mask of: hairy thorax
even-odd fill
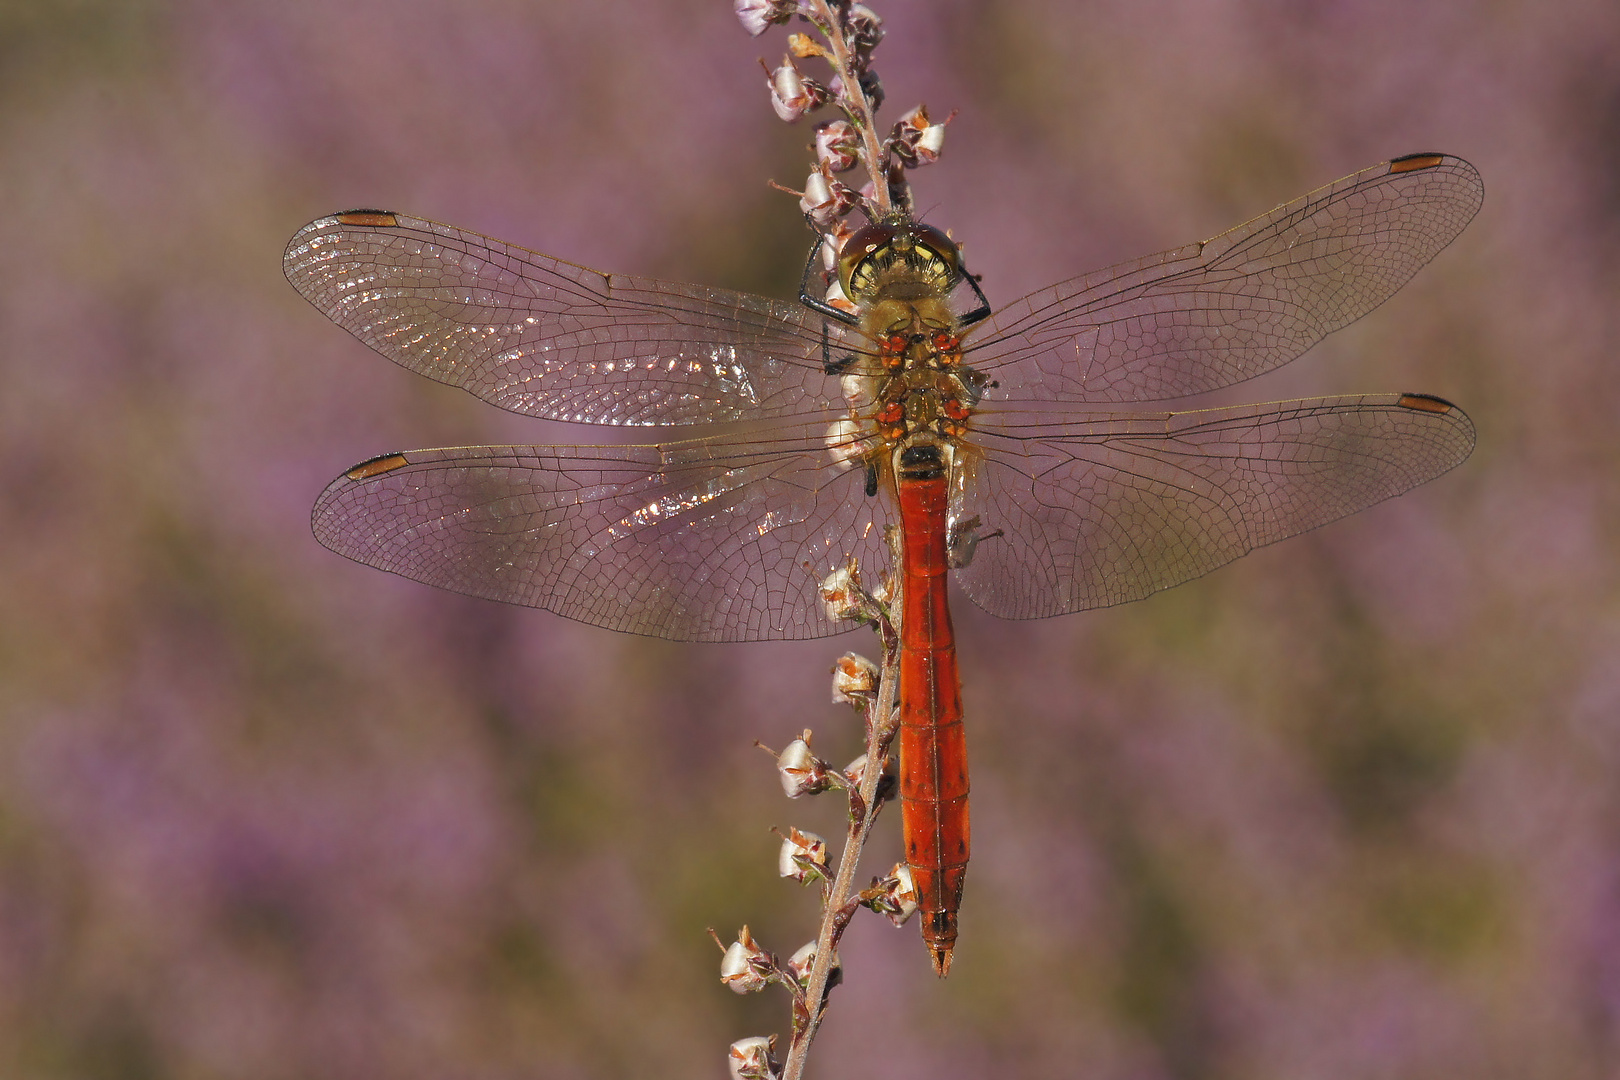
[[[940,235],[937,240],[904,231],[853,253],[841,273],[848,294],[860,307],[859,329],[869,347],[844,357],[837,370],[850,415],[829,431],[828,444],[835,456],[852,467],[863,464],[868,474],[868,494],[874,494],[881,477],[888,477],[902,454],[930,449],[947,471],[958,459],[986,380],[963,363],[961,324],[948,296],[958,277],[955,248]]]

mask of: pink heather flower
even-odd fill
[[[734,0],[734,11],[746,31],[752,36],[759,36],[772,25],[788,22],[796,8],[795,0]]]
[[[788,798],[798,798],[807,794],[817,794],[828,789],[833,784],[828,778],[828,766],[811,752],[806,733],[806,738],[795,739],[782,751],[777,760],[780,781]]]
[[[880,79],[875,71],[868,69],[860,72],[858,76],[859,87],[866,96],[874,114],[880,109],[885,99],[885,93]]]
[[[838,260],[843,246],[856,230],[848,223],[847,219],[840,219],[832,229],[825,231],[821,252],[823,267],[830,275],[835,275],[838,268]]]
[[[779,873],[781,877],[803,882],[815,877],[824,877],[828,858],[826,840],[813,832],[803,832],[791,827],[779,851]]]
[[[819,107],[829,99],[830,93],[827,88],[805,78],[796,70],[791,57],[784,57],[784,63],[770,73],[768,82],[773,107],[780,119],[789,123],[795,122],[807,113]]]
[[[878,801],[885,801],[892,796],[897,783],[894,772],[895,758],[887,755],[883,762],[883,772],[878,781],[875,796]],[[849,763],[843,771],[846,778],[853,787],[858,788],[864,784],[865,774],[869,766],[868,756],[864,754]]]
[[[824,443],[833,462],[841,470],[848,470],[861,463],[872,448],[872,442],[863,435],[863,424],[851,418],[840,418],[829,425],[824,437]],[[853,309],[852,303],[848,308]]]
[[[846,777],[852,785],[858,788],[863,783],[868,761],[867,754],[862,754],[847,765],[843,771]]]
[[[824,301],[831,306],[853,314],[859,314],[859,306],[845,296],[839,282],[835,281],[828,286]]]
[[[897,927],[902,926],[918,909],[918,899],[914,882],[908,866],[902,862],[895,865],[885,879],[880,883],[883,887],[883,893],[869,901],[869,907],[891,919],[891,923]]]
[[[815,143],[817,160],[825,170],[836,173],[845,171],[853,167],[857,159],[857,136],[854,126],[846,120],[841,119],[821,122],[815,129]]]
[[[769,976],[773,966],[770,955],[753,940],[748,929],[745,925],[741,930],[737,939],[724,952],[721,968],[721,979],[724,986],[739,994],[753,993],[762,989],[769,983]]]
[[[860,53],[869,54],[883,38],[882,20],[869,8],[862,4],[856,3],[851,6],[846,17],[847,36],[853,48]]]
[[[833,698],[834,704],[855,704],[876,692],[879,679],[878,667],[873,661],[853,653],[846,653],[835,663],[834,674]]]
[[[855,193],[841,182],[828,176],[824,168],[819,167],[807,177],[805,190],[800,199],[800,209],[821,232],[829,232],[835,228],[839,220],[849,213],[856,203]]]
[[[776,1080],[778,1073],[778,1065],[773,1056],[776,1039],[775,1035],[768,1037],[757,1036],[739,1040],[730,1045],[728,1056],[728,1066],[732,1080]]]
[[[879,111],[885,99],[885,93],[880,79],[876,72],[870,69],[858,71],[858,89],[868,100],[873,116]],[[848,96],[842,76],[835,76],[827,87],[832,96],[842,100]]]
[[[937,160],[941,151],[946,125],[955,115],[954,111],[943,123],[930,124],[925,105],[919,105],[898,120],[891,134],[890,143],[895,155],[909,167],[931,164]]]
[[[811,941],[795,952],[788,960],[786,966],[789,973],[802,984],[808,980],[817,952],[817,941]]]
[[[874,377],[860,374],[846,374],[840,378],[840,390],[842,398],[852,411],[864,409],[874,404],[877,398],[877,381]],[[835,686],[835,701],[841,701],[836,695],[837,691]],[[857,426],[856,431],[861,431]]]
[[[937,160],[942,148],[945,129],[944,123],[926,127],[918,140],[916,148],[919,164],[931,164]]]
[[[831,181],[820,168],[811,173],[807,179],[805,188],[801,196],[800,205],[801,213],[810,214],[817,208],[831,203],[832,199]]]
[[[819,589],[820,595],[829,617],[835,620],[849,620],[876,621],[882,614],[873,603],[874,595],[861,586],[857,567],[853,562],[834,571],[823,579]]]
[[[859,584],[852,567],[841,567],[824,579],[820,586],[820,595],[830,617],[836,620],[841,620],[858,618],[861,610],[858,598]]]

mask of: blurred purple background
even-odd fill
[[[785,1029],[785,999],[726,994],[704,928],[751,927],[783,955],[812,933],[814,895],[775,879],[773,823],[840,832],[839,805],[786,803],[754,738],[779,747],[807,726],[835,761],[856,753],[851,717],[826,701],[830,661],[872,640],[694,647],[617,636],[540,613],[455,597],[343,561],[314,544],[305,521],[312,499],[341,468],[379,452],[420,446],[577,440],[580,432],[505,415],[374,356],[299,299],[280,275],[282,245],[309,218],[359,204],[419,212],[593,266],[792,295],[806,240],[795,206],[764,182],[801,183],[809,131],[773,119],[755,58],[779,59],[784,33],[749,40],[722,0],[659,3],[65,0],[0,8],[0,945],[0,1076],[26,1078],[717,1077],[731,1039]],[[953,121],[942,164],[916,175],[919,206],[963,240],[992,300],[1219,231],[1338,176],[1399,153],[1441,149],[1473,160],[1487,180],[1486,208],[1462,238],[1390,303],[1292,365],[1221,400],[1394,390],[1454,398],[1476,419],[1481,444],[1467,465],[1410,495],[1135,606],[1037,623],[1003,624],[959,605],[974,771],[976,847],[955,971],[938,983],[913,928],[857,919],[815,1074],[897,1077],[1606,1077],[1620,1072],[1620,439],[1620,7],[1607,0],[1531,4],[887,0],[879,60],[892,118],[920,99]],[[899,851],[892,817],[870,857],[875,874]]]

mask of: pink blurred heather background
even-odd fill
[[[786,803],[754,738],[779,747],[806,726],[835,761],[856,753],[850,715],[827,702],[830,661],[871,640],[697,647],[621,637],[543,614],[452,596],[340,560],[310,539],[308,506],[337,471],[374,453],[420,446],[589,439],[590,434],[513,417],[391,366],[319,316],[281,278],[282,246],[307,219],[354,205],[410,210],[599,267],[792,295],[807,238],[794,206],[765,182],[801,183],[809,133],[772,117],[756,58],[780,59],[783,34],[749,40],[723,0],[663,2],[27,0],[0,8],[0,1032],[0,1077],[45,1080],[718,1077],[731,1039],[785,1029],[785,1000],[726,994],[705,927],[752,929],[784,955],[811,935],[813,894],[775,880],[773,823],[839,832],[839,805]],[[975,858],[952,978],[934,979],[914,928],[858,919],[814,1068],[819,1076],[1186,1078],[1593,1078],[1620,1075],[1620,334],[1620,8],[1610,0],[1496,3],[883,0],[889,38],[877,53],[891,119],[920,99],[952,122],[942,164],[916,174],[919,206],[962,239],[995,302],[1085,270],[1212,234],[1341,175],[1399,153],[1441,149],[1473,160],[1487,180],[1486,208],[1460,240],[1390,303],[1281,372],[1222,395],[1223,402],[1392,389],[1454,398],[1476,419],[1480,446],[1466,466],[1401,499],[1131,607],[1022,625],[959,608],[975,795]],[[899,851],[891,818],[870,859],[878,873]]]

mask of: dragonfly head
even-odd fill
[[[864,307],[883,296],[910,299],[927,295],[944,296],[955,287],[962,271],[958,247],[939,229],[902,218],[896,218],[868,225],[846,240],[839,257],[839,278],[845,297]]]

